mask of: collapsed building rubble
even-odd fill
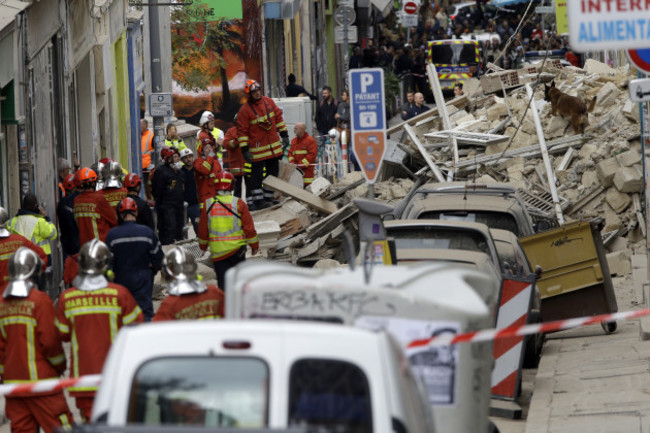
[[[631,272],[629,261],[630,251],[641,250],[645,232],[642,209],[643,174],[638,105],[629,101],[627,82],[636,75],[626,66],[616,69],[589,59],[584,68],[564,67],[555,62],[514,72],[496,71],[494,76],[465,82],[466,95],[446,102],[452,130],[443,132],[441,116],[435,108],[414,118],[388,128],[388,145],[381,176],[374,189],[376,199],[395,204],[407,196],[412,189],[426,182],[443,182],[450,179],[481,183],[506,182],[518,187],[534,214],[553,218],[555,213],[536,129],[524,84],[534,82],[534,104],[539,112],[546,144],[554,173],[561,208],[565,222],[603,217],[605,221],[603,237],[611,257],[610,266],[612,273],[621,275]],[[333,184],[321,179],[305,190],[300,189],[290,165],[285,164],[278,178],[269,178],[264,184],[277,192],[282,204],[252,214],[262,243],[262,257],[309,266],[319,263],[346,262],[349,258],[343,240],[345,232],[357,233],[356,209],[351,202],[353,198],[368,196],[368,186],[360,172],[349,173]],[[544,83],[552,80],[562,92],[587,100],[596,95],[597,101],[584,133],[576,134],[568,120],[559,115],[551,116],[551,104],[544,100]],[[509,84],[494,88],[500,76],[508,77]],[[515,75],[521,82],[512,85]],[[452,135],[457,145],[450,145]]]

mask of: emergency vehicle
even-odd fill
[[[462,83],[476,74],[480,68],[479,46],[477,41],[473,40],[463,40],[455,39],[453,40],[436,40],[428,42],[428,54],[427,61],[433,63],[436,68],[440,85],[444,93],[451,93],[456,83]]]

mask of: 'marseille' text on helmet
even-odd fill
[[[244,89],[245,93],[248,94],[252,93],[253,91],[260,90],[261,88],[260,84],[255,80],[251,79],[248,79],[245,84]]]
[[[102,170],[102,178],[104,181],[104,187],[113,188],[111,187],[120,188],[122,185],[121,181],[122,171],[122,167],[118,162],[111,160],[103,165]]]
[[[201,116],[199,123],[199,126],[203,127],[203,126],[211,121],[215,120],[215,118],[212,112],[208,111],[204,111]]]
[[[215,188],[218,190],[222,190],[229,191],[233,189],[234,185],[234,178],[233,174],[225,170],[221,170],[217,176]]]
[[[32,250],[26,247],[19,247],[9,259],[8,267],[9,281],[8,285],[3,293],[3,297],[15,296],[16,297],[27,297],[31,291],[36,285],[33,279],[38,276],[42,268],[43,263],[39,256]]]
[[[176,296],[193,293],[200,293],[207,290],[205,284],[198,280],[196,276],[197,270],[197,264],[193,255],[181,247],[177,246],[168,251],[163,261],[163,271],[168,287],[168,294]]]
[[[117,209],[119,214],[122,214],[126,212],[131,212],[137,215],[138,209],[137,202],[136,204],[135,200],[129,197],[126,197],[118,203]]]

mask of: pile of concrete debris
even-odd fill
[[[604,240],[609,250],[630,254],[646,236],[641,207],[643,176],[638,105],[629,101],[627,82],[636,76],[628,67],[615,69],[590,59],[583,69],[572,67],[559,68],[557,63],[519,73],[521,77],[537,73],[537,80],[552,81],[562,92],[588,100],[596,96],[596,106],[589,116],[589,124],[582,133],[576,134],[569,120],[551,113],[551,104],[544,100],[544,82],[534,86],[534,104],[538,111],[559,197],[564,220],[569,221],[601,217],[605,219]],[[465,83],[466,96],[447,102],[448,124],[436,108],[390,128],[387,152],[380,182],[375,185],[375,198],[394,203],[405,197],[419,177],[426,176],[430,183],[450,179],[481,183],[507,182],[518,187],[533,210],[539,214],[554,217],[556,213],[539,142],[540,133],[536,128],[526,88],[505,83],[497,96],[493,82],[474,80]],[[263,253],[266,257],[308,266],[322,259],[349,260],[342,239],[346,227],[352,233],[356,232],[356,208],[350,203],[353,198],[367,195],[368,187],[360,173],[349,173],[332,185],[320,177],[308,191],[295,184],[289,165],[279,178],[267,178],[266,185],[287,197],[280,206],[254,213],[254,218],[265,247]],[[612,270],[619,273],[629,273],[629,260],[627,269]]]

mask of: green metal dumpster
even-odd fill
[[[541,266],[543,272],[537,283],[541,297],[541,316],[543,321],[558,320],[617,312],[617,304],[605,252],[600,233],[604,223],[602,219],[590,222],[578,222],[570,223],[556,229],[519,239],[532,266]],[[616,330],[616,322],[602,324],[607,334]]]

